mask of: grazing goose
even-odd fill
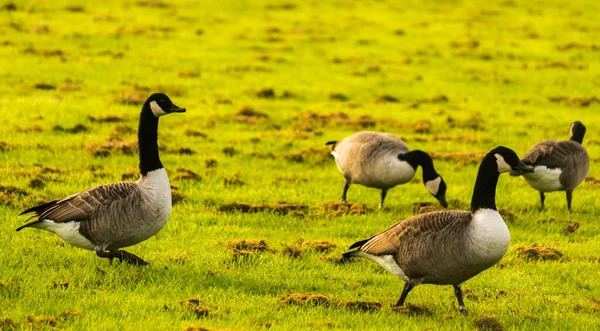
[[[393,134],[363,131],[354,134],[340,141],[330,141],[325,145],[333,145],[332,152],[339,170],[343,173],[345,181],[341,202],[346,203],[346,195],[350,185],[354,183],[369,187],[381,189],[381,197],[379,208],[382,208],[388,190],[400,184],[404,184],[412,179],[418,166],[422,167],[424,184],[431,194],[438,199],[443,207],[447,207],[445,196],[447,187],[443,179],[435,170],[431,157],[426,153],[420,150],[410,151],[405,142]]]
[[[164,93],[154,93],[145,101],[140,116],[138,133],[140,180],[133,182],[122,182],[95,187],[24,211],[21,215],[32,212],[35,221],[19,227],[17,231],[27,227],[42,229],[55,233],[65,241],[74,246],[95,251],[98,257],[108,258],[111,263],[114,258],[133,264],[144,265],[149,264],[139,257],[118,249],[136,244],[151,237],[161,230],[169,218],[171,210],[171,190],[167,174],[160,160],[157,141],[158,135],[157,131],[159,117],[171,113],[187,111],[175,105]]]
[[[586,177],[589,169],[589,160],[586,149],[581,145],[586,131],[586,127],[581,122],[577,121],[570,125],[570,140],[547,140],[540,142],[533,146],[529,152],[522,159],[523,164],[534,166],[534,173],[522,174],[529,185],[540,192],[541,209],[544,209],[545,192],[560,191],[566,191],[566,196],[569,213],[571,212],[572,192]],[[519,174],[510,174],[518,177]]]
[[[471,211],[450,210],[433,212],[418,215],[397,223],[388,229],[369,238],[355,243],[350,248],[358,248],[344,254],[344,258],[357,257],[365,257],[378,263],[384,268],[406,282],[397,306],[402,306],[408,293],[417,285],[422,284],[453,285],[461,312],[465,311],[461,286],[463,282],[496,264],[504,255],[509,245],[510,235],[507,227],[496,208],[495,201],[496,186],[500,173],[512,171],[534,171],[522,163],[515,152],[505,147],[497,147],[487,154],[480,165],[471,201]]]

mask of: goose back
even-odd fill
[[[408,146],[399,138],[389,133],[365,132],[359,132],[338,142],[331,153],[335,157],[337,166],[347,180],[349,180],[353,183],[361,184],[366,186],[380,188],[389,188],[407,182],[414,176],[415,170],[408,163],[398,159],[399,154],[407,153],[409,150]]]

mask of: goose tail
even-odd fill
[[[347,252],[342,254],[342,255],[344,259],[348,259],[352,257],[359,256],[362,252],[360,251],[360,247],[370,239],[364,239],[366,240],[359,241],[353,244],[349,247],[349,249],[358,248],[357,250]]]
[[[337,140],[333,141],[330,141],[326,142],[326,145],[332,145],[332,151],[334,150],[337,143]]]

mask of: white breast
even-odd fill
[[[144,203],[147,206],[150,217],[154,218],[150,224],[154,224],[159,227],[156,231],[160,230],[168,220],[170,215],[172,206],[171,189],[167,174],[164,168],[161,168],[147,173],[147,175],[139,179],[138,183],[143,193]]]
[[[523,176],[529,185],[535,189],[542,192],[549,192],[556,191],[564,189],[560,182],[560,176],[563,171],[559,168],[549,168],[545,166],[536,166],[533,173],[527,173],[523,174]]]
[[[470,250],[473,257],[485,264],[493,264],[500,260],[507,250],[510,242],[510,233],[505,223],[500,215],[496,210],[488,209],[481,209],[474,213],[472,224],[469,226]]]

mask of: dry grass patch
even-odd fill
[[[248,213],[256,213],[265,211],[269,211],[281,215],[286,215],[292,213],[290,212],[299,211],[304,212],[308,211],[308,205],[301,203],[292,203],[280,202],[264,204],[265,203],[251,203],[233,202],[235,203],[225,204],[220,206],[218,210],[221,212],[231,213],[235,212]]]
[[[110,139],[102,143],[93,142],[87,143],[85,148],[92,153],[93,157],[105,157],[110,155],[113,153],[121,153],[127,155],[132,155],[138,152],[138,145],[136,141],[129,142],[123,141],[119,139]]]
[[[82,124],[78,124],[70,128],[65,128],[60,125],[58,125],[54,126],[52,130],[56,132],[62,132],[75,134],[78,133],[86,133],[90,131],[88,127]]]
[[[504,326],[503,325],[495,316],[487,315],[483,315],[480,317],[474,320],[474,326],[479,330],[496,331],[500,331],[504,330]]]
[[[594,102],[596,103],[600,102],[600,99],[594,96],[592,97],[579,97],[559,96],[555,96],[551,97],[548,97],[548,100],[552,102],[565,104],[566,105],[572,106],[587,107]]]
[[[470,164],[474,165],[478,165],[486,154],[485,152],[432,152],[430,154],[433,159],[438,160],[448,161],[454,163],[462,165],[466,165]]]
[[[563,257],[563,253],[556,249],[549,247],[543,246],[539,246],[536,244],[532,244],[534,245],[518,247],[517,250],[517,256],[529,261],[535,261],[558,260]]]
[[[570,234],[575,232],[579,229],[580,225],[579,223],[571,220],[570,221],[569,225],[565,228],[564,227],[563,233],[566,234]]]
[[[117,115],[95,116],[93,116],[89,115],[88,118],[90,121],[98,123],[111,123],[122,122],[126,120],[122,117]]]
[[[323,209],[324,216],[329,217],[335,217],[343,215],[362,215],[372,211],[372,209],[366,207],[366,205],[361,203],[351,204],[344,203],[335,201],[337,202],[323,202],[319,204],[319,207]]]
[[[184,300],[179,302],[182,304],[190,310],[195,314],[197,318],[201,318],[206,317],[210,314],[211,310],[210,308],[203,306],[200,305],[202,300],[195,298]]]
[[[430,310],[428,308],[409,303],[407,303],[402,306],[398,306],[392,307],[392,311],[402,313],[409,316],[431,316],[432,314]]]
[[[234,258],[246,257],[260,253],[269,251],[267,243],[263,240],[254,240],[236,239],[228,242],[227,246],[230,252]]]
[[[174,176],[173,177],[174,180],[178,180],[197,181],[201,181],[202,177],[196,173],[188,169],[182,168],[178,168]]]

